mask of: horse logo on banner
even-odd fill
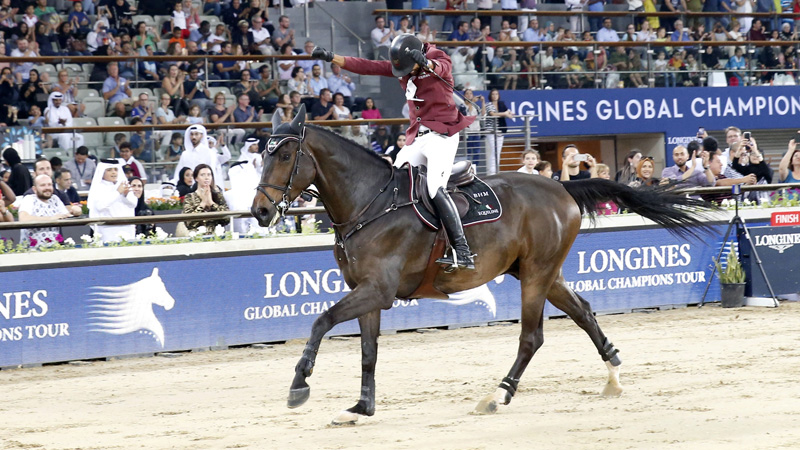
[[[163,326],[155,315],[152,308],[153,304],[161,306],[168,311],[174,307],[175,300],[168,292],[162,280],[158,274],[158,268],[154,268],[150,276],[134,283],[122,286],[98,286],[91,288],[90,311],[90,331],[120,335],[137,332],[150,334],[163,349],[165,340]]]
[[[449,295],[449,300],[434,300],[438,303],[445,303],[457,306],[466,305],[472,303],[484,306],[491,313],[493,318],[496,317],[496,301],[489,287],[488,283],[478,287],[455,293]],[[494,279],[495,284],[499,284],[503,282],[505,275],[500,275]]]

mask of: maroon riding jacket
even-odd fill
[[[408,100],[410,125],[406,132],[406,145],[410,145],[414,140],[419,130],[420,125],[424,125],[434,131],[451,137],[474,122],[475,116],[463,116],[458,110],[453,98],[453,89],[447,85],[435,76],[427,72],[416,76],[407,75],[399,79],[401,86],[405,92],[409,80],[412,79],[418,88],[414,97],[423,101]],[[343,68],[352,72],[364,75],[377,75],[393,77],[390,61],[375,61],[353,57],[345,57],[345,64]],[[451,72],[451,60],[447,54],[431,45],[425,44],[425,54],[428,59],[434,62],[434,71],[451,85],[454,81]]]

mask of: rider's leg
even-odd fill
[[[434,133],[430,133],[421,137],[419,144],[427,160],[427,187],[446,232],[453,251],[449,255],[439,259],[436,263],[447,264],[453,268],[474,269],[473,257],[466,240],[462,225],[455,205],[446,190],[446,184],[449,178],[452,168],[459,141],[459,134],[449,137]]]

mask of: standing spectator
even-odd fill
[[[64,168],[69,170],[76,185],[79,190],[85,190],[89,188],[93,179],[96,168],[96,162],[92,159],[88,158],[88,149],[85,145],[77,148],[73,159],[71,159],[64,163]]]
[[[586,154],[584,160],[587,167],[589,167],[590,171],[581,170],[579,161],[575,159],[579,154],[579,149],[573,144],[568,144],[562,151],[562,169],[558,171],[553,172],[552,179],[559,181],[565,181],[587,179],[596,177],[595,159],[592,155]]]
[[[53,195],[54,190],[52,180],[48,175],[38,175],[33,186],[34,195],[28,195],[22,198],[18,211],[20,223],[40,220],[44,218],[54,220],[72,217],[69,212],[58,196]],[[59,227],[48,227],[50,228],[20,229],[20,242],[27,242],[31,247],[48,246],[57,242],[60,235]]]
[[[787,151],[779,163],[779,183],[796,183],[800,182],[800,152],[797,148],[797,139],[792,139],[789,142]]]
[[[627,184],[631,187],[636,187],[645,186],[649,187],[661,184],[669,184],[669,179],[665,178],[662,180],[653,176],[655,172],[654,162],[652,157],[645,157],[640,160],[636,167],[635,174],[636,178]]]
[[[733,0],[733,4],[735,4],[737,13],[741,13],[743,15],[737,17],[740,27],[738,31],[743,34],[746,35],[749,31],[753,22],[753,17],[750,15],[753,11],[754,6],[756,6],[755,0]]]
[[[203,4],[203,13],[206,14],[210,13],[214,16],[220,17],[222,11],[221,2],[220,0],[205,0]]]
[[[637,178],[636,169],[642,157],[641,151],[637,149],[633,149],[627,154],[622,168],[615,174],[615,181],[627,185]]]
[[[375,19],[376,26],[372,30],[370,34],[375,54],[375,59],[389,59],[389,48],[392,40],[395,36],[394,27],[392,21],[387,29],[385,22],[384,16],[377,16]]]
[[[216,184],[213,172],[210,166],[206,164],[198,164],[193,171],[193,176],[196,183],[196,189],[185,197],[183,210],[184,214],[190,214],[215,211],[227,211],[228,207],[221,190]],[[229,223],[229,218],[224,219],[204,220],[190,220],[186,222],[187,229],[191,231],[196,230],[201,226],[205,227],[208,233],[212,233],[217,225],[225,225]]]
[[[275,49],[281,49],[283,45],[288,44],[293,48],[295,47],[294,37],[295,33],[294,29],[290,27],[290,21],[289,17],[283,15],[279,17],[279,25],[272,34],[272,44]]]
[[[487,132],[486,137],[486,169],[487,175],[492,175],[498,172],[498,164],[502,151],[504,139],[504,135],[507,125],[506,119],[513,118],[513,113],[506,106],[504,102],[500,99],[500,95],[498,89],[491,89],[489,96],[489,101],[485,103],[485,127]]]
[[[464,97],[466,101],[465,106],[466,112],[463,116],[472,116],[477,118],[466,128],[466,144],[467,156],[472,162],[476,166],[482,163],[480,155],[482,135],[480,133],[480,120],[476,120],[485,113],[485,98],[482,96],[475,97],[472,89],[465,89],[464,93]],[[481,102],[481,107],[476,103],[479,101]]]
[[[682,181],[688,185],[695,186],[714,186],[716,183],[714,175],[709,168],[709,161],[708,152],[702,152],[702,160],[703,170],[694,167],[698,165],[693,152],[691,165],[686,163],[689,161],[689,155],[686,147],[679,145],[673,149],[673,158],[675,165],[663,169],[662,174],[662,178],[667,178]]]
[[[442,27],[442,32],[454,31],[457,25],[460,23],[461,19],[460,15],[455,14],[444,16]],[[464,10],[466,0],[445,0],[445,11],[455,11]]]
[[[131,190],[129,184],[120,173],[121,167],[118,160],[101,160],[94,175],[87,202],[90,218],[133,217],[137,199]],[[99,239],[102,243],[115,242],[122,240],[132,240],[135,236],[135,225],[92,225],[95,232],[95,239]]]
[[[587,0],[586,4],[589,12],[599,13],[604,11],[604,0]],[[590,31],[595,32],[599,31],[601,27],[602,20],[599,15],[593,15],[588,17]],[[671,1],[669,0],[663,0],[666,1]]]
[[[15,149],[11,147],[7,147],[3,152],[2,156],[10,170],[11,175],[7,183],[15,195],[22,196],[34,184],[29,170],[22,164],[21,159]]]
[[[519,7],[517,0],[500,0],[500,4],[501,10],[506,11],[517,11]],[[503,15],[501,18],[502,21],[507,21],[512,30],[516,33],[519,25],[518,22],[518,16],[514,15]],[[466,1],[463,2],[466,3]]]
[[[45,121],[48,127],[73,127],[73,117],[68,107],[62,104],[64,96],[61,92],[54,92],[49,95],[47,108],[44,112]],[[57,141],[60,148],[67,150],[82,146],[85,140],[81,134],[73,132],[67,132],[65,133],[51,133],[51,136]]]
[[[112,61],[108,63],[107,67],[108,75],[103,84],[103,96],[109,106],[109,110],[119,117],[124,117],[127,115],[126,108],[134,103],[131,98],[132,93],[127,81],[125,78],[119,76],[119,68],[117,62]]]

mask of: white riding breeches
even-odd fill
[[[427,185],[429,196],[434,198],[439,188],[445,187],[450,176],[459,142],[459,133],[449,137],[434,132],[430,132],[420,137],[417,137],[412,144],[404,147],[396,157],[395,166],[399,168],[406,162],[413,166],[427,165]]]

